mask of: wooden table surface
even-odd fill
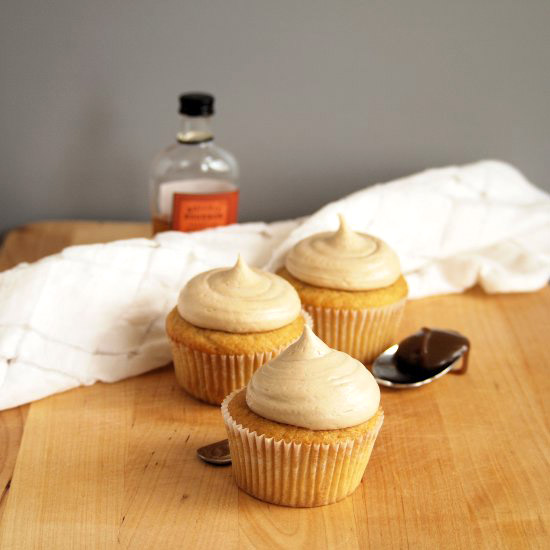
[[[473,348],[470,369],[465,376],[449,375],[424,388],[402,391],[381,390],[386,419],[361,486],[352,496],[339,503],[315,509],[292,509],[265,504],[236,489],[229,467],[206,466],[194,456],[197,447],[226,437],[218,409],[195,401],[180,390],[170,366],[115,384],[102,384],[76,389],[0,414],[0,548],[78,549],[83,548],[287,548],[326,549],[343,548],[550,548],[550,433],[550,288],[536,293],[490,296],[476,289],[461,295],[429,298],[408,303],[400,333],[402,337],[424,325],[457,329],[471,338]],[[9,234],[0,253],[0,267],[5,269],[21,260],[33,260],[71,244],[147,235],[146,224],[82,222],[46,222],[28,225]]]

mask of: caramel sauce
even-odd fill
[[[452,372],[464,374],[468,366],[468,359],[470,347],[470,343],[468,339],[456,331],[422,328],[421,330],[406,338],[400,343],[394,357],[394,361],[399,370],[409,373],[430,374],[443,369],[461,357],[463,359],[461,368]]]

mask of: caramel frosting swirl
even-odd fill
[[[294,321],[300,313],[301,309],[300,299],[293,287],[285,280],[277,275],[249,267],[240,256],[232,268],[218,268],[200,274],[189,280],[179,295],[177,309],[182,318],[198,327],[236,333],[260,332],[279,328]]]
[[[340,226],[336,232],[324,232],[315,234],[297,243],[289,252],[285,261],[286,268],[297,279],[315,286],[343,290],[368,290],[389,286],[399,278],[401,271],[398,257],[392,249],[382,240],[368,234],[351,231],[344,218],[340,215]]]
[[[351,427],[366,421],[374,415],[378,409],[380,401],[380,390],[372,374],[357,360],[344,353],[330,348],[306,326],[300,339],[275,358],[262,366],[254,373],[247,387],[246,400],[250,409],[257,414],[272,421],[315,430],[325,430]]]

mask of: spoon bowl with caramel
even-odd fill
[[[400,388],[411,388],[423,386],[441,377],[451,371],[458,374],[463,374],[467,371],[470,346],[469,340],[457,331],[424,328],[406,338],[398,344],[392,346],[382,353],[374,362],[372,368],[372,373],[379,384],[387,387]]]

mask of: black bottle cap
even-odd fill
[[[194,92],[182,94],[179,98],[180,103],[180,107],[179,111],[181,114],[193,117],[211,116],[214,112],[214,96],[206,93]]]

